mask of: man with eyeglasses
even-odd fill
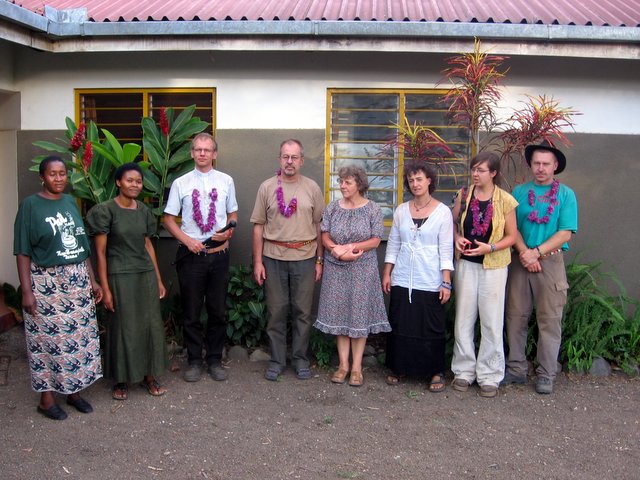
[[[517,186],[511,194],[520,203],[516,208],[518,233],[509,270],[507,293],[506,326],[509,349],[506,372],[503,383],[526,384],[528,367],[525,354],[529,319],[535,305],[538,332],[537,347],[536,392],[540,394],[552,394],[558,367],[558,357],[561,341],[561,323],[568,290],[563,254],[569,248],[568,243],[578,227],[577,203],[574,191],[554,177],[566,168],[566,156],[546,141],[538,145],[528,145],[525,150],[525,158],[533,175],[533,181]]]
[[[310,334],[312,323],[311,313],[315,283],[321,279],[323,264],[323,248],[320,239],[320,224],[324,207],[323,194],[316,182],[300,174],[300,170],[304,162],[303,146],[298,140],[290,139],[281,143],[279,159],[280,168],[275,176],[263,182],[259,188],[253,212],[250,220],[253,224],[253,259],[254,277],[257,283],[265,286],[268,321],[267,329],[271,350],[271,361],[264,375],[267,380],[276,381],[286,366],[287,319],[290,313],[292,321],[292,362],[297,378],[303,380],[311,378],[310,364],[308,356]]]
[[[199,133],[192,141],[191,155],[195,164],[194,170],[178,178],[172,183],[166,207],[164,224],[166,228],[179,242],[175,263],[179,280],[183,312],[185,345],[187,349],[188,365],[183,377],[186,382],[195,382],[201,379],[203,361],[202,354],[204,344],[207,372],[216,381],[226,380],[228,375],[222,364],[222,354],[226,338],[226,300],[229,265],[229,241],[233,234],[233,228],[223,228],[229,224],[236,225],[238,207],[233,179],[228,175],[213,168],[218,154],[217,142],[208,133]],[[204,335],[200,318],[203,303],[206,307],[207,319]],[[182,212],[182,224],[177,226],[176,217]]]

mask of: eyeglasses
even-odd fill
[[[203,148],[192,148],[192,151],[196,153],[212,153],[213,151],[213,149]]]
[[[294,155],[281,155],[280,158],[285,161],[288,161],[289,159],[294,162],[299,160],[301,157],[302,156]]]
[[[487,169],[473,168],[470,170],[472,174],[475,173],[481,174],[486,173],[491,171]]]

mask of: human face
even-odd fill
[[[116,184],[120,191],[120,195],[126,198],[132,199],[136,199],[139,195],[143,187],[143,179],[139,172],[134,170],[130,170],[125,172],[120,180],[116,180]]]
[[[191,155],[194,160],[196,169],[204,173],[210,171],[213,167],[213,163],[217,158],[217,152],[214,143],[211,139],[203,138],[201,139],[197,139],[193,144],[191,151]]]
[[[423,171],[419,170],[417,172],[409,175],[407,180],[408,180],[409,187],[411,192],[414,197],[422,197],[429,194],[429,186],[431,183],[431,179],[427,177]]]
[[[339,178],[340,190],[344,199],[351,200],[357,199],[360,195],[357,182],[353,176],[348,177],[344,178]]]
[[[288,143],[283,145],[280,151],[280,167],[284,176],[290,180],[295,180],[298,176],[301,168],[304,162],[304,158],[301,152],[301,149],[299,145],[295,143]]]
[[[483,162],[476,164],[471,170],[472,178],[474,186],[482,187],[486,187],[492,185],[496,172],[489,169],[488,162]]]
[[[552,152],[545,150],[535,150],[532,155],[531,160],[531,169],[534,176],[534,182],[539,185],[550,185],[553,181],[554,173],[558,166],[558,163],[555,156]]]
[[[62,194],[67,183],[67,170],[65,164],[60,161],[53,161],[48,164],[41,178],[43,183],[44,189],[51,194],[56,195]]]

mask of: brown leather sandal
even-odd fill
[[[343,369],[338,369],[334,374],[331,379],[331,382],[339,384],[344,384],[346,380],[346,377],[348,373],[348,371]]]

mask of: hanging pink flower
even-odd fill
[[[92,162],[93,154],[92,146],[90,141],[87,141],[86,143],[84,152],[82,158],[82,165],[85,172],[87,172]]]
[[[73,152],[77,152],[81,148],[83,143],[85,139],[86,128],[84,124],[80,124],[77,130],[72,138],[70,143],[70,147]]]
[[[160,113],[159,126],[162,133],[164,135],[168,137],[170,132],[169,127],[168,119],[166,113],[165,107],[161,107],[160,109]]]

